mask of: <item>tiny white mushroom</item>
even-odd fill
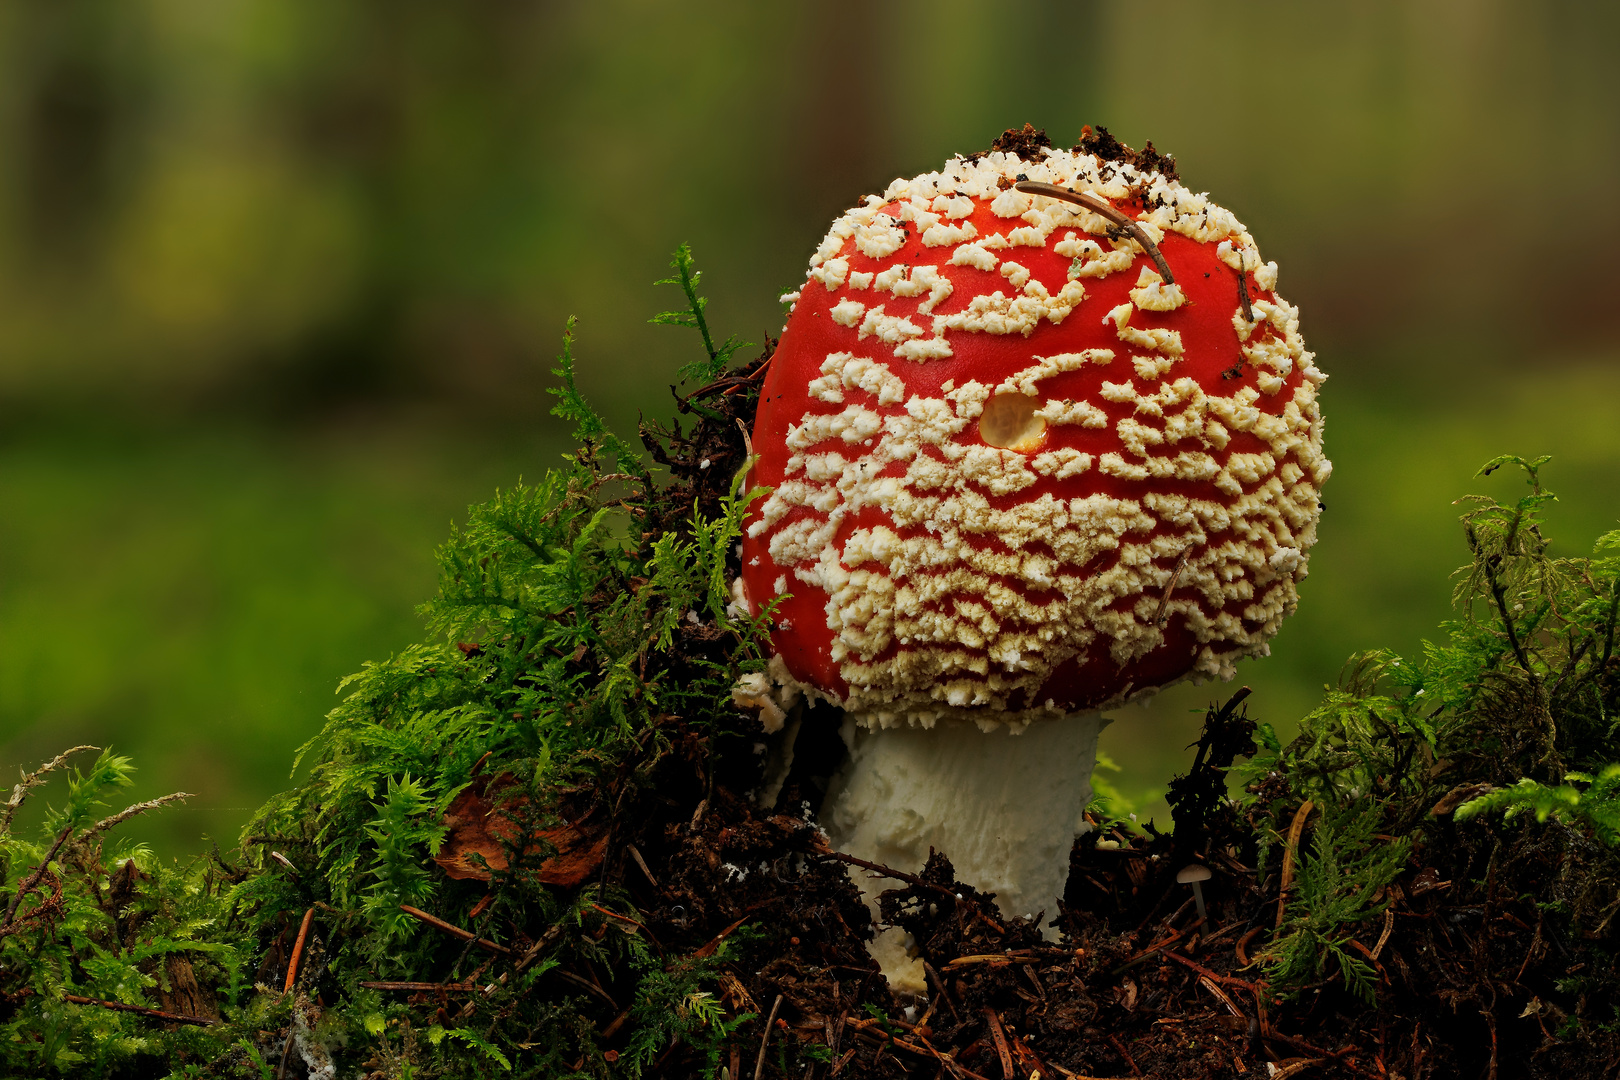
[[[1208,868],[1198,864],[1190,864],[1177,873],[1176,881],[1181,884],[1190,884],[1192,888],[1199,922],[1206,921],[1206,908],[1201,886],[1201,882],[1211,879],[1212,873]]]

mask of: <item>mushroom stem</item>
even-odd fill
[[[1108,721],[1097,713],[1036,721],[1020,731],[1002,723],[985,730],[965,721],[940,721],[931,729],[903,725],[871,732],[847,719],[843,734],[851,755],[829,789],[820,817],[834,847],[848,854],[912,873],[922,871],[932,849],[950,857],[958,880],[994,895],[1003,916],[1054,915],[1066,884],[1072,840],[1082,830],[1099,732]],[[922,987],[922,968],[902,954],[897,934],[872,950],[897,992]],[[853,875],[875,910],[877,893],[895,885],[857,872]]]
[[[1204,922],[1206,919],[1206,909],[1201,887],[1201,882],[1195,880],[1191,883],[1199,922]]]

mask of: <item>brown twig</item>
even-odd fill
[[[702,958],[713,955],[725,938],[743,924],[751,916],[746,914],[727,927],[693,953],[694,958]]]
[[[1320,1058],[1303,1058],[1295,1061],[1288,1065],[1281,1067],[1271,1076],[1269,1080],[1286,1080],[1325,1060]]]
[[[952,996],[948,988],[938,972],[931,964],[924,960],[923,965],[927,976],[932,979],[955,1020],[960,1023],[961,1019]]]
[[[1480,565],[1501,618],[1501,621],[1515,656],[1533,686],[1539,689],[1541,681],[1527,655],[1516,630],[1512,615],[1506,602],[1505,590],[1496,573],[1497,564],[1486,558]]]
[[[1544,916],[1544,912],[1538,919],[1530,944],[1527,948],[1522,964],[1515,977],[1514,984],[1521,984],[1525,973],[1538,945],[1541,941],[1542,928]]]
[[[1182,938],[1185,933],[1184,929],[1173,932],[1168,938],[1163,939],[1140,952],[1105,974],[1110,977],[1118,974],[1141,963],[1167,948]]]
[[[1015,963],[1029,965],[1040,962],[1034,957],[999,954],[974,954],[955,958],[945,964],[943,971],[953,971],[962,967],[987,964],[997,966],[1007,966]]]
[[[638,849],[633,845],[627,845],[628,852],[654,889],[659,889],[658,883]]]
[[[1110,1032],[1107,1036],[1109,1042],[1131,1070],[1134,1077],[1141,1077],[1143,1074],[1121,1040]]]
[[[1392,933],[1394,922],[1394,911],[1390,908],[1386,908],[1384,915],[1384,926],[1375,947],[1371,951],[1371,957],[1376,961]]]
[[[1251,963],[1246,951],[1247,945],[1258,935],[1263,932],[1263,927],[1254,927],[1244,934],[1234,946],[1234,954],[1241,967],[1247,968]]]
[[[1005,1080],[1014,1080],[1016,1074],[1010,1051],[999,1018],[993,1009],[986,1007],[983,1012],[1002,1065]]]
[[[1189,943],[1190,948],[1195,944],[1199,948],[1205,948],[1236,930],[1239,924],[1230,924],[1225,927],[1210,934],[1193,943]],[[1202,924],[1195,923],[1194,928]]]
[[[1385,969],[1371,950],[1361,942],[1352,939],[1348,941],[1348,945],[1365,956],[1377,971],[1381,978],[1387,979],[1387,973]]]
[[[623,1011],[600,1032],[600,1037],[605,1040],[610,1038],[619,1031],[628,1020],[631,1014],[631,1010],[627,1009]]]
[[[509,956],[513,954],[511,949],[478,936],[410,905],[401,904],[400,910],[421,922],[463,941],[469,942],[483,949]]]
[[[48,866],[55,858],[73,831],[72,823],[64,827],[45,857],[19,886],[7,909],[4,920],[0,922],[0,927],[10,925],[24,897],[37,886],[46,874]]]
[[[1146,929],[1149,924],[1153,922],[1164,902],[1179,889],[1180,885],[1172,881],[1169,885],[1148,911],[1148,914],[1139,921],[1135,929],[1139,933]],[[1179,919],[1183,913],[1194,906],[1194,900],[1193,896],[1187,896],[1183,903],[1168,917],[1162,920],[1162,924],[1166,926],[1174,925]]]
[[[771,1032],[774,1026],[784,995],[778,994],[775,999],[765,1026],[753,1074],[753,1080],[760,1080],[762,1073],[767,1048]]]
[[[1280,929],[1284,920],[1288,891],[1293,879],[1297,845],[1306,820],[1314,806],[1312,800],[1305,800],[1296,812],[1290,828],[1285,848],[1280,876],[1279,899],[1275,927]]]
[[[1097,1077],[1087,1074],[1081,1074],[1075,1073],[1061,1066],[1054,1063],[1049,1063],[1051,1068],[1069,1080],[1110,1080],[1110,1078]]]
[[[1045,986],[1041,981],[1033,966],[1025,965],[1021,968],[1025,975],[1030,981],[1035,988],[1039,996],[1043,1001],[1047,999],[1047,994]]]
[[[593,981],[585,978],[563,968],[553,968],[552,973],[565,981],[575,985],[601,999],[612,1009],[617,1011],[619,1007],[616,1001],[601,987]]]
[[[1189,968],[1202,978],[1210,979],[1216,982],[1237,987],[1256,994],[1264,992],[1265,988],[1256,983],[1227,976],[1220,975],[1188,958],[1173,952],[1165,952],[1166,957],[1179,963]]]
[[[942,1053],[930,1043],[928,1039],[919,1033],[914,1034],[924,1049],[929,1053],[946,1069],[954,1076],[964,1078],[968,1080],[989,1080],[961,1064],[948,1054]],[[900,1040],[895,1040],[897,1045],[906,1045]]]
[[[939,996],[934,996],[929,999],[923,1014],[915,1025],[905,1025],[908,1029],[918,1033],[930,1031],[929,1022],[934,1015],[939,1003]]]
[[[1335,1052],[1314,1045],[1302,1039],[1282,1034],[1274,1029],[1263,1033],[1263,1037],[1270,1041],[1278,1042],[1317,1058],[1330,1059],[1353,1073],[1378,1080],[1375,1074],[1356,1065],[1347,1059],[1343,1052]]]
[[[286,976],[283,993],[289,993],[294,989],[300,963],[315,911],[314,907],[310,907],[303,918],[291,955]]]
[[[538,958],[543,951],[560,939],[564,928],[559,924],[546,929],[523,955],[510,973],[503,973],[498,979],[484,987],[480,994],[467,1002],[456,1016],[458,1020],[469,1016],[476,1007],[480,998],[488,999],[497,988],[506,984],[509,974],[520,974]]]
[[[287,1068],[294,1042],[296,1027],[296,1015],[289,1022],[288,1031],[284,1042],[283,1049],[277,1069],[276,1080],[285,1080]]]
[[[905,1051],[919,1057],[927,1057],[932,1056],[961,1069],[967,1076],[974,1077],[978,1076],[961,1066],[952,1059],[942,1057],[939,1052],[930,1045],[926,1046],[917,1044],[896,1036],[883,1029],[875,1018],[866,1020],[849,1020],[848,1025],[855,1030],[854,1034],[870,1043]]]
[[[1225,1006],[1231,1015],[1246,1019],[1245,1015],[1236,1005],[1226,993],[1220,989],[1218,985],[1208,977],[1200,976],[1198,980],[1201,986]]]
[[[1497,1027],[1494,1015],[1494,1010],[1481,1007],[1480,1012],[1488,1022],[1490,1037],[1490,1053],[1485,1080],[1497,1080],[1498,1074],[1498,1040]]]
[[[874,862],[870,862],[842,852],[829,852],[819,857],[843,862],[863,868],[893,879],[955,897],[951,890],[930,883],[917,876]]]
[[[553,944],[562,936],[563,928],[560,924],[547,929],[524,954],[514,969],[514,973],[521,973],[537,959],[543,950]],[[503,974],[502,981],[506,978]]]
[[[80,752],[99,750],[97,746],[81,745],[70,748],[32,772],[24,774],[14,787],[11,795],[0,814],[0,833],[5,833],[9,831],[14,815],[22,804],[30,790],[43,784],[49,774],[63,767],[70,756]]]
[[[683,400],[690,401],[707,395],[717,390],[728,390],[753,381],[752,375],[727,375],[716,379],[686,395]]]
[[[122,811],[101,820],[87,830],[81,838],[81,842],[110,829],[142,813],[193,797],[192,793],[176,792],[159,798],[131,805]]]
[[[627,924],[639,931],[645,928],[643,924],[632,918],[612,911],[593,902],[588,905],[601,914],[610,918]]]
[[[190,1024],[200,1026],[212,1026],[220,1022],[212,1018],[191,1016],[117,1002],[63,993],[62,1000],[75,1004],[93,1006],[115,1011],[131,1013],[166,1022]]]
[[[1174,276],[1158,247],[1139,224],[1104,200],[1088,193],[1074,191],[1051,184],[1034,181],[1020,181],[1014,184],[1015,189],[1025,193],[1039,195],[1079,205],[1103,217],[1129,232],[1134,240],[1151,256],[1166,284],[1174,284]]]
[[[1239,261],[1238,276],[1239,294],[1242,311],[1246,322],[1252,325],[1255,321],[1246,282],[1246,257],[1242,248],[1237,251]]]
[[[1172,593],[1176,586],[1188,560],[1191,548],[1182,551],[1176,563],[1172,574],[1164,590],[1157,608],[1154,619],[1155,626],[1162,628],[1166,621],[1166,610]]]
[[[361,981],[357,985],[363,988],[392,991],[421,992],[470,992],[475,987],[462,983],[444,983],[409,981]]]
[[[1256,993],[1254,997],[1255,1009],[1255,1018],[1257,1022],[1258,1032],[1262,1037],[1269,1037],[1271,1033],[1269,1017],[1267,1012],[1265,995]]]

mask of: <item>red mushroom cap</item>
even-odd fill
[[[941,171],[894,183],[839,219],[816,252],[765,379],[752,443],[759,458],[750,481],[773,489],[749,520],[743,545],[743,593],[754,608],[783,594],[772,642],[792,679],[872,724],[931,723],[945,714],[1020,724],[1043,714],[1102,708],[1189,676],[1230,678],[1235,659],[1260,654],[1294,604],[1319,516],[1318,488],[1329,474],[1315,392],[1323,379],[1299,337],[1297,310],[1275,295],[1276,264],[1261,262],[1252,237],[1232,214],[1157,172],[1079,152],[1052,149],[951,159]],[[1096,200],[1135,225],[1130,230],[1074,202],[1017,189],[1018,180],[1051,184]]]

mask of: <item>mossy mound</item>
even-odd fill
[[[577,425],[581,449],[537,485],[521,485],[474,509],[441,551],[442,589],[426,607],[430,639],[355,675],[321,735],[302,750],[308,778],[259,812],[233,854],[215,851],[180,869],[106,841],[132,810],[97,820],[97,807],[128,778],[129,762],[106,754],[70,779],[68,798],[37,840],[10,834],[13,810],[66,756],[21,783],[0,818],[0,1072],[7,1076],[463,1077],[1053,1077],[1558,1077],[1600,1075],[1620,1057],[1620,927],[1620,658],[1615,655],[1620,535],[1610,534],[1593,559],[1549,559],[1540,529],[1540,461],[1498,460],[1525,472],[1531,492],[1512,507],[1481,501],[1463,517],[1472,560],[1459,577],[1458,616],[1421,658],[1358,656],[1289,746],[1246,715],[1245,690],[1211,709],[1192,767],[1172,785],[1173,832],[1132,832],[1099,801],[1093,830],[1076,843],[1055,945],[1030,920],[1007,920],[938,854],[920,876],[869,866],[895,880],[883,916],[910,929],[928,969],[928,1001],[897,1003],[865,950],[873,925],[847,870],[808,817],[816,790],[805,769],[790,774],[774,807],[756,804],[769,749],[758,720],[731,703],[736,679],[763,666],[768,610],[752,620],[730,605],[739,525],[755,493],[741,490],[749,424],[771,350],[733,367],[738,341],[714,344],[685,249],[674,263],[688,309],[659,319],[698,330],[704,348],[675,404],[683,422],[641,431],[659,478],[577,395],[565,348],[557,413]],[[1205,917],[1177,872],[1192,862],[1208,867]]]

